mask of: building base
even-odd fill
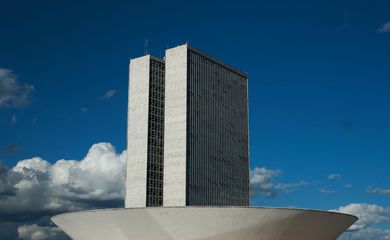
[[[156,207],[154,208],[139,208],[96,210],[67,213],[54,216],[51,220],[56,224],[74,240],[105,240],[109,239],[116,240],[335,240],[357,220],[355,216],[338,213],[309,210],[255,207]]]

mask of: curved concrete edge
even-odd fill
[[[112,209],[91,210],[66,213],[52,217],[52,221],[64,230],[73,240],[102,239],[128,239],[141,240],[145,239],[164,240],[256,240],[334,240],[352,225],[358,218],[352,215],[334,212],[292,208],[246,207],[227,207],[223,206],[191,207],[168,207]]]
[[[120,211],[134,209],[157,209],[161,208],[168,209],[175,208],[173,209],[183,208],[187,208],[185,209],[192,208],[227,208],[254,209],[265,209],[286,210],[312,212],[317,213],[332,214],[348,216],[354,218],[355,218],[355,222],[359,219],[357,216],[350,214],[332,211],[328,211],[311,209],[300,208],[280,207],[274,207],[252,206],[247,206],[249,207],[241,206],[183,206],[173,207],[169,206],[171,207],[150,207],[128,208],[112,208],[96,209],[84,210],[67,212],[58,214],[53,216],[51,219],[54,223],[53,219],[64,215],[73,214],[92,212],[115,211]]]

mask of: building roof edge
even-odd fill
[[[233,67],[227,64],[226,64],[219,60],[206,53],[199,50],[193,47],[186,43],[187,44],[179,45],[181,46],[186,45],[188,49],[189,49],[207,58],[216,63],[221,65],[230,70],[246,78],[248,78],[248,74]]]

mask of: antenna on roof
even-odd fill
[[[146,39],[144,45],[144,54],[147,55],[148,53],[148,39]]]

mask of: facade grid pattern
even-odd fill
[[[248,148],[249,144],[248,123],[247,77],[239,74],[211,59],[188,48],[187,63],[187,157],[186,205],[218,205],[245,206],[249,205],[249,157]]]
[[[164,101],[165,71],[165,66],[164,62],[150,58],[149,89],[148,130],[148,144],[147,167],[147,173],[146,206],[163,206],[163,175],[164,153]]]

